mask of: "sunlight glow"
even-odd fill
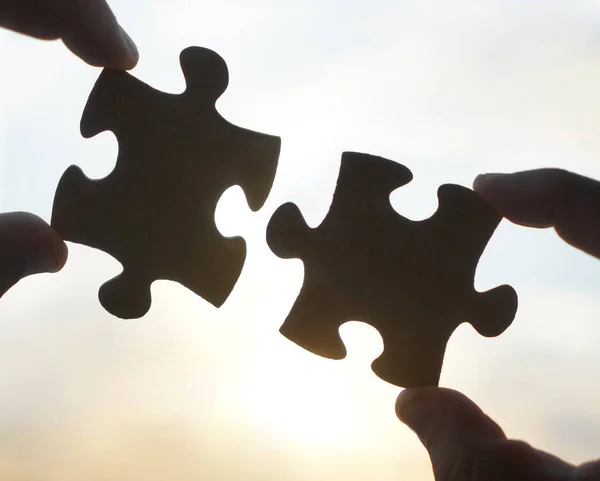
[[[375,330],[366,324],[353,322],[341,327],[342,337],[350,352],[346,359],[339,361],[322,358],[304,350],[283,338],[274,346],[270,346],[251,368],[242,396],[246,400],[249,417],[270,429],[289,438],[291,442],[333,451],[359,445],[369,429],[362,421],[364,405],[377,399],[392,402],[398,388],[382,383],[370,370],[370,362],[381,353],[382,345],[381,338]],[[373,420],[380,416],[372,412],[366,417]],[[274,349],[281,351],[273,353]]]

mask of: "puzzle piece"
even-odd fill
[[[301,258],[305,268],[304,283],[296,302],[279,332],[308,351],[332,359],[345,358],[346,350],[338,332],[341,325],[350,320],[364,321],[377,329],[383,338],[384,352],[371,366],[380,378],[403,388],[438,384],[447,340],[462,321],[470,322],[480,334],[490,337],[500,335],[513,321],[517,308],[517,295],[511,286],[502,286],[483,293],[475,291],[473,285],[476,266],[501,217],[475,192],[457,185],[443,185],[438,190],[439,208],[431,218],[415,222],[400,216],[391,207],[389,197],[392,191],[412,181],[412,174],[406,167],[380,157],[348,152],[343,154],[338,182],[329,213],[317,228],[311,229],[306,225],[298,208],[290,203],[281,206],[272,217],[267,230],[267,241],[274,253],[283,258]]]
[[[240,237],[224,238],[217,230],[214,219],[215,206],[223,192],[232,185],[240,184],[245,191],[250,208],[255,212],[264,204],[275,176],[280,148],[280,138],[242,129],[226,121],[216,110],[215,103],[228,86],[228,69],[223,59],[212,50],[192,46],[181,53],[180,61],[187,87],[181,95],[161,93],[123,71],[103,70],[90,96],[81,120],[81,133],[86,139],[106,130],[113,131],[120,145],[116,168],[108,177],[98,180],[89,180],[77,166],[71,166],[64,174],[57,188],[52,215],[52,226],[64,239],[100,249],[112,255],[122,263],[124,272],[101,287],[99,297],[104,308],[118,317],[135,318],[143,316],[151,305],[150,286],[155,279],[167,279],[181,283],[216,306],[222,305],[235,285],[243,266],[246,252],[244,240]]]

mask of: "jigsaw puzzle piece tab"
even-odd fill
[[[310,238],[312,230],[306,223],[298,207],[292,203],[286,203],[279,207],[272,216],[268,224],[266,236],[268,245],[274,254],[281,258],[287,259],[296,257],[302,254],[306,250],[306,245],[310,243]]]
[[[53,204],[52,227],[65,239],[78,243],[92,242],[97,237],[103,233],[103,226],[96,220],[99,214],[111,216],[117,212],[103,212],[102,201],[102,181],[94,181],[88,178],[78,166],[70,166],[64,173],[59,182]],[[101,245],[90,245],[90,247],[101,248]]]
[[[147,313],[151,306],[151,291],[150,289],[152,281],[148,276],[143,276],[136,272],[128,266],[124,266],[123,272],[119,275],[105,283],[100,287],[98,295],[100,302],[104,309],[110,312],[118,312],[122,318],[129,319],[135,319],[143,316]]]
[[[153,103],[157,100],[154,95],[159,92],[125,71],[120,71],[104,69],[96,82],[85,107],[80,123],[80,132],[84,138],[90,138],[105,131],[112,131],[118,139],[127,137],[129,131],[134,131],[139,125],[139,120],[135,114],[136,109],[149,102]]]
[[[472,325],[478,333],[486,337],[496,337],[503,333],[512,323],[516,314],[518,301],[516,291],[510,286],[506,285],[502,285],[484,292],[480,292],[474,291],[471,301],[467,304],[464,320]]]

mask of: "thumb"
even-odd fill
[[[506,480],[517,481],[566,480],[573,472],[573,467],[553,456],[534,449],[527,444],[519,441],[508,440],[501,428],[467,397],[455,391],[439,388],[416,388],[403,391],[398,398],[396,406],[397,416],[416,433],[428,451],[432,462],[437,481],[467,480],[472,481],[493,481]]]
[[[0,297],[4,295],[8,290],[21,279],[29,275],[45,272],[57,272],[65,265],[68,253],[67,246],[48,224],[38,217],[32,214],[21,212],[0,214]]]
[[[434,467],[453,463],[465,454],[478,449],[483,445],[506,439],[502,429],[475,404],[461,393],[448,389],[428,387],[404,390],[399,396],[396,405],[397,416],[414,431],[429,452]]]

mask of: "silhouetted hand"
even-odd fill
[[[535,449],[521,441],[508,440],[500,427],[469,399],[456,391],[440,388],[416,388],[403,391],[398,398],[396,408],[397,416],[415,432],[428,451],[433,467],[436,481],[596,481],[600,479],[600,461],[575,467],[549,454]]]
[[[119,25],[105,0],[0,0],[0,26],[28,35],[43,39],[62,39],[68,48],[89,64],[117,69],[129,69],[134,67],[138,60],[138,53],[134,43]],[[0,214],[0,297],[19,280],[28,275],[45,272],[55,272],[61,269],[65,263],[68,255],[67,246],[51,228],[39,217],[25,213]]]
[[[61,39],[70,50],[89,64],[121,70],[131,69],[136,65],[139,57],[137,49],[130,37],[120,26],[105,0],[1,0],[0,5],[0,26],[34,37],[47,40]]]
[[[521,225],[540,228],[553,227],[560,236],[570,244],[600,259],[600,182],[559,169],[541,169],[510,174],[488,174],[480,176],[474,181],[474,189],[502,215],[511,221]]]

